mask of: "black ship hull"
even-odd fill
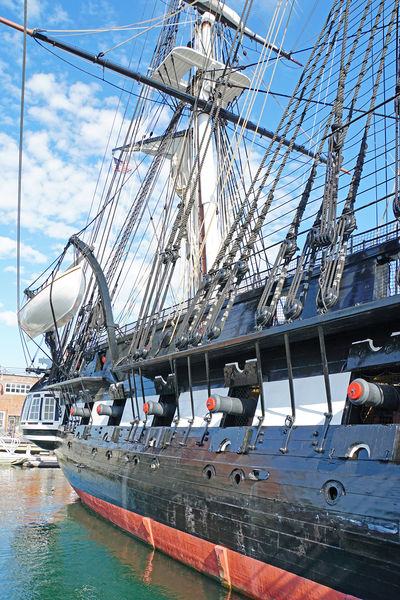
[[[61,443],[56,452],[62,470],[85,504],[112,522],[168,554],[254,598],[346,598],[348,594],[364,600],[399,598],[400,444],[400,416],[398,404],[389,411],[374,407],[365,411],[347,401],[347,382],[359,377],[385,383],[397,383],[400,345],[396,324],[399,307],[398,296],[375,298],[387,277],[387,263],[381,259],[385,251],[398,249],[396,241],[357,255],[364,260],[364,279],[354,279],[351,268],[344,277],[348,284],[338,308],[325,315],[316,315],[266,330],[254,331],[253,307],[257,291],[239,296],[222,338],[209,345],[130,363],[128,355],[118,372],[125,391],[110,391],[109,371],[94,369],[100,362],[95,356],[84,377],[47,386],[62,391],[72,404],[83,390],[91,398],[80,418],[71,417],[60,436]],[[185,412],[183,397],[194,396],[194,413],[205,413],[207,393],[222,388],[230,396],[246,397],[253,411],[245,416],[223,415],[219,423],[206,419],[200,428]],[[180,406],[180,418],[147,416],[142,424],[132,418],[134,400],[138,405],[158,399],[163,405]],[[106,399],[113,401],[102,425],[93,421],[97,402]],[[364,289],[364,302],[350,307],[345,298],[358,287]],[[98,356],[105,356],[106,347],[99,347]],[[264,414],[254,412],[261,402]]]
[[[220,2],[190,2],[197,15],[186,46],[178,46],[178,17],[183,3],[172,0],[146,76],[27,28],[23,32],[144,84],[122,147],[114,148],[115,173],[106,177],[108,192],[94,196],[86,226],[70,238],[54,268],[37,288],[25,290],[28,299],[18,319],[29,337],[44,334],[53,362],[40,384],[41,393],[59,393],[64,412],[54,444],[61,468],[83,502],[110,521],[172,556],[254,598],[326,600],[399,598],[400,450],[400,205],[399,2],[334,2],[283,114],[271,115],[275,133],[260,127],[262,113],[269,100],[270,84],[259,90],[268,66],[267,50],[293,60],[270,40],[281,38],[270,30],[265,40],[245,27],[251,3],[240,16]],[[147,115],[148,86],[179,101],[179,105],[162,98],[163,107],[174,110],[168,125]],[[254,62],[238,66],[243,34],[264,46]],[[134,153],[145,154],[146,173],[128,166]],[[75,267],[57,276],[62,263],[72,251]],[[125,197],[128,170],[136,191]],[[372,227],[376,227],[353,236],[356,226]],[[252,80],[241,71],[255,66]],[[394,222],[389,221],[389,203],[393,200]],[[226,27],[235,29],[234,37],[224,35]],[[74,294],[68,272],[76,275]],[[163,179],[168,160],[171,177]],[[248,120],[254,108],[257,124]]]
[[[331,427],[325,442],[330,455],[319,456],[313,451],[314,428],[300,427],[292,433],[290,456],[279,452],[287,433],[280,428],[265,428],[261,443],[251,456],[235,452],[219,453],[212,450],[215,430],[203,447],[197,446],[203,432],[193,430],[185,448],[179,447],[179,435],[173,446],[148,448],[146,441],[156,432],[150,429],[139,444],[125,441],[130,429],[121,429],[119,442],[103,441],[106,429],[95,430],[85,439],[80,438],[81,432],[67,435],[57,454],[63,471],[84,502],[103,516],[154,546],[158,523],[167,527],[163,532],[164,544],[161,549],[203,571],[215,576],[215,561],[202,561],[201,541],[233,551],[243,558],[242,567],[249,558],[252,583],[245,577],[241,583],[227,565],[217,577],[253,597],[277,599],[285,588],[288,598],[346,597],[326,590],[314,583],[367,600],[399,597],[400,587],[397,568],[400,561],[399,530],[399,465],[393,462],[393,451],[398,452],[399,427],[378,425],[369,427]],[[355,438],[367,441],[372,454],[369,460],[346,460],[345,452]],[[267,590],[263,588],[268,572],[268,564],[303,579],[279,577],[280,583]],[[173,543],[182,544],[181,532],[193,537],[188,556]],[[228,433],[239,441],[244,432],[239,428]],[[263,562],[262,573],[254,570],[251,560]],[[140,518],[145,516],[145,527]]]

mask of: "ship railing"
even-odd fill
[[[375,227],[361,233],[352,235],[349,241],[347,252],[347,256],[374,247],[384,242],[395,239],[400,236],[397,228],[398,222],[394,220],[377,227]],[[240,288],[241,293],[252,290],[265,284],[271,270],[271,268],[267,268],[261,271],[253,272],[244,278]],[[289,278],[293,275],[297,265],[297,259],[295,256],[288,267],[287,276]],[[322,260],[318,258],[315,264],[315,269],[318,270]],[[392,290],[391,295],[399,292]],[[397,261],[393,261],[394,266]]]
[[[389,222],[361,233],[351,236],[349,243],[348,254],[350,254],[371,248],[383,242],[397,238],[399,234],[398,229],[398,223],[395,219]]]
[[[372,248],[384,242],[392,240],[397,238],[399,234],[398,229],[398,222],[394,220],[380,226],[352,236],[349,241],[347,255],[349,255]],[[243,280],[239,288],[239,293],[243,293],[254,290],[264,285],[267,279],[271,269],[267,268],[261,271],[250,272]],[[387,280],[385,283],[385,289],[380,290],[379,297],[388,297],[396,294],[400,292],[396,279],[396,275],[400,266],[400,260],[394,260],[389,263],[389,272]],[[179,304],[163,308],[158,314],[151,317],[151,321],[155,319],[159,322],[171,321],[177,313],[184,313],[191,299],[189,297],[183,305]],[[118,329],[118,338],[120,339],[125,337],[132,333],[138,323],[136,321],[123,326]],[[289,264],[287,275],[288,279],[293,275],[296,267],[296,257]],[[321,262],[319,258],[316,262],[315,268],[317,269]]]

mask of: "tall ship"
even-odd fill
[[[277,2],[268,31],[253,31],[248,22],[256,7],[249,1],[237,12],[220,0],[167,0],[150,24],[160,31],[152,53],[143,52],[141,71],[112,62],[104,53],[92,54],[40,31],[6,23],[32,37],[140,83],[140,92],[128,109],[132,117],[115,146],[103,193],[92,205],[86,227],[69,239],[62,254],[40,282],[26,291],[27,300],[19,313],[19,323],[28,338],[44,341],[53,362],[34,391],[36,404],[52,395],[60,409],[51,438],[62,470],[84,505],[159,550],[220,581],[223,585],[258,599],[392,599],[400,597],[400,298],[399,291],[400,55],[399,2],[390,0],[334,0],[324,6],[325,18],[307,53],[292,54],[284,48],[288,20],[297,18],[293,2]],[[276,94],[282,72],[300,75],[287,99]]]

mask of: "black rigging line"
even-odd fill
[[[107,145],[103,158],[102,166],[97,179],[96,186],[87,218],[87,222],[91,219],[92,209],[94,205],[95,197],[100,180],[101,174],[105,160],[105,158],[109,151],[109,144],[114,127],[114,123],[116,122],[117,113],[122,103],[122,95],[125,90],[125,86],[120,92],[118,103],[114,117],[112,129],[109,134]],[[121,136],[128,109],[130,110],[130,100],[129,98],[125,105],[118,133],[118,138]],[[90,243],[96,238],[102,219],[97,222],[96,226],[93,230],[92,229]],[[100,209],[101,205],[104,201],[104,196],[106,193],[106,184],[105,184],[101,193],[98,204],[97,211]],[[131,51],[128,64],[130,66],[135,55],[136,44],[136,40],[131,48]],[[143,56],[144,49],[143,47],[138,57],[140,63]],[[111,170],[111,164],[108,170],[106,181],[108,182],[108,178]],[[151,17],[154,17],[155,6],[154,5]],[[145,13],[145,9],[142,10],[142,18],[144,18]],[[144,43],[148,38],[148,31],[145,36]],[[134,84],[130,85],[130,91],[132,91]],[[112,177],[111,186],[114,182],[114,177]],[[117,185],[119,184],[120,180],[119,178]],[[104,70],[103,72],[103,78],[104,76]]]
[[[366,204],[361,206],[354,209],[354,212],[358,212],[381,202],[389,199],[395,196],[394,191],[380,198],[374,200]],[[253,255],[257,255],[264,251],[267,251],[279,245],[283,242],[281,238],[280,240],[268,246],[263,249],[257,250]],[[270,237],[274,236],[281,231],[287,229],[287,224],[284,224],[283,226],[273,231],[269,236]],[[314,228],[312,226],[299,232],[298,235],[299,237],[310,232]],[[304,220],[308,220],[316,216],[317,212],[306,217]],[[339,205],[344,204],[345,200],[343,200],[337,204]],[[375,231],[376,227],[370,230]],[[397,221],[393,221],[394,224]],[[390,223],[386,224],[389,225]]]
[[[87,230],[102,214],[109,205],[114,200],[116,195],[119,193],[129,180],[136,172],[139,167],[146,158],[145,156],[138,164],[132,172],[126,177],[121,185],[115,192],[107,201],[97,213],[84,227],[78,231],[75,235],[79,236]],[[32,282],[27,289],[29,289],[48,271],[55,265],[59,264],[60,260],[64,255],[64,250],[36,279]],[[46,280],[47,281],[54,271],[54,268]],[[44,283],[41,285],[45,285]]]
[[[243,90],[250,91],[255,91],[261,94],[269,94],[274,97],[275,96],[283,97],[290,99],[299,100],[299,97],[288,95],[290,94],[279,93],[269,90],[263,90],[255,88],[246,87],[233,84],[229,84],[231,88],[239,88]],[[301,98],[302,101],[325,106],[332,107],[335,105],[333,103],[310,99],[305,98]],[[369,113],[360,109],[352,108],[344,106],[342,110],[352,110],[353,112],[357,112],[362,113],[361,117],[366,115]],[[396,119],[395,116],[379,113],[375,113],[376,116],[387,118]],[[394,99],[392,98],[377,106],[381,106],[386,103]],[[209,78],[204,78],[205,81],[214,81],[213,79]]]
[[[34,29],[30,34],[35,39],[39,39],[61,49],[83,58],[100,66],[111,70],[157,90],[162,93],[166,93],[184,102],[198,107],[206,112],[212,111],[214,102],[202,100],[193,96],[189,93],[174,88],[169,85],[160,82],[150,77],[137,72],[132,71],[111,61],[102,59],[101,54],[95,55],[93,54],[60,41],[43,35]],[[252,130],[270,139],[275,139],[278,143],[289,146],[288,140],[282,140],[274,135],[274,133],[259,125],[250,121],[223,108],[218,107],[219,116],[224,119],[235,123],[239,126]],[[291,146],[292,150],[308,155],[311,153],[306,150],[292,141]]]
[[[113,87],[130,95],[140,99],[141,95],[133,92],[106,79],[86,70],[78,66],[72,62],[67,60],[58,54],[54,52],[49,48],[41,43],[37,38],[33,38],[38,45],[45,50],[61,61],[65,63],[79,71],[103,82]],[[166,103],[165,101],[148,98],[145,100],[158,104],[165,105]],[[171,108],[170,104],[167,103],[169,107]]]
[[[141,164],[145,161],[147,157],[144,157],[130,173],[130,174],[126,176],[124,180],[115,192],[106,202],[94,217],[79,231],[78,231],[76,235],[81,235],[85,231],[86,231],[91,224],[98,219],[109,205],[121,191],[123,187],[127,184],[130,179],[136,172]]]
[[[298,50],[294,50],[290,51],[290,55],[296,54],[312,50],[314,46],[310,47],[304,48]],[[346,39],[348,40],[355,37],[357,35],[355,34],[351,34],[353,35],[348,35]],[[362,32],[362,36],[366,34],[371,33],[372,30],[366,30]],[[376,28],[384,30],[387,26],[388,25],[383,25],[378,27]],[[342,38],[338,38],[337,41],[340,42],[342,41]],[[251,66],[253,65],[248,65]]]
[[[316,100],[310,100],[311,103],[331,107],[333,107],[333,103]],[[273,96],[285,97],[286,98],[291,98],[291,96],[287,94],[272,92],[274,91],[270,91],[269,93]],[[387,115],[380,113],[375,112],[375,116],[383,117],[385,118],[396,119],[396,117],[391,115]],[[368,114],[361,109],[351,108],[354,112],[364,113],[361,116]],[[343,110],[350,110],[350,107],[343,106]],[[261,93],[268,93],[267,90],[260,90]]]
[[[360,115],[356,117],[347,123],[339,127],[338,130],[343,130],[344,128],[349,126],[353,124],[357,121],[370,114],[370,113],[374,113],[375,109],[371,109],[367,111],[363,111],[363,114]],[[398,98],[400,97],[400,92],[396,92],[394,95],[378,104],[375,108],[379,108],[384,106],[390,102],[392,102]],[[327,135],[326,135],[324,139],[327,139],[333,135],[332,132]]]

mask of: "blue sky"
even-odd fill
[[[70,235],[82,228],[95,191],[99,171],[104,157],[107,165],[110,160],[112,147],[122,120],[122,106],[119,102],[120,91],[63,62],[28,37],[24,124],[21,250],[21,284],[22,290],[59,255]],[[2,167],[0,185],[0,365],[9,369],[26,366],[16,323],[16,237],[18,150],[22,52],[23,35],[1,25],[0,48],[1,91],[0,98],[0,163]],[[28,27],[64,31],[47,33],[55,37],[68,34],[65,30],[88,29],[132,24],[160,13],[163,5],[141,0],[137,2],[54,0],[28,0]],[[286,49],[303,48],[312,44],[316,26],[327,9],[319,3],[318,12],[307,22],[313,0],[295,2],[293,21],[288,30],[285,45]],[[94,52],[108,50],[140,30],[89,35],[67,35],[66,41]],[[275,3],[271,0],[257,0],[248,26],[261,35],[265,34]],[[155,29],[146,36],[137,37],[132,64],[137,69],[138,58],[142,56],[142,72],[151,55],[152,37],[159,32]],[[23,0],[0,0],[0,15],[13,21],[23,23]],[[284,64],[275,82],[275,91],[286,90],[300,73],[300,69]],[[111,60],[125,64],[130,60],[131,45],[124,44],[107,55]],[[100,70],[68,55],[61,55],[69,62],[101,77]],[[120,78],[106,74],[117,85],[125,85]],[[239,12],[243,2],[236,0],[230,4]]]

